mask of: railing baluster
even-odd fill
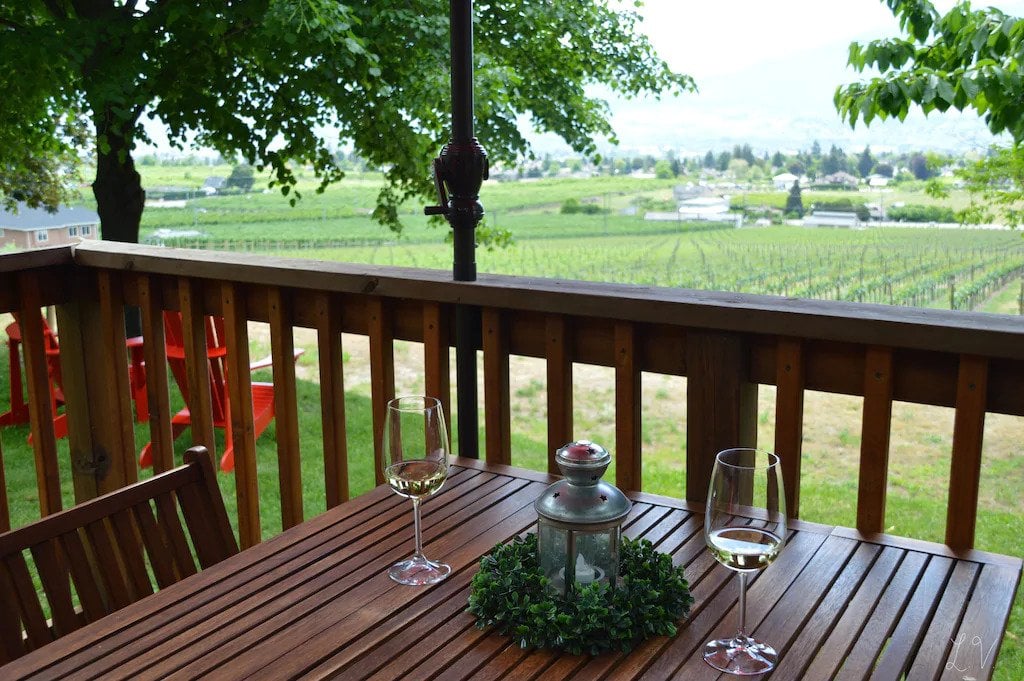
[[[428,302],[423,304],[423,322],[425,385],[427,395],[439,399],[450,430],[451,424],[450,397],[451,393],[450,382],[450,334],[447,316],[439,303]]]
[[[637,360],[636,331],[634,324],[624,322],[617,322],[614,329],[616,440],[615,462],[616,468],[616,485],[623,490],[642,490],[641,425],[641,376]]]
[[[799,510],[803,431],[804,391],[804,367],[801,340],[793,338],[779,337],[776,351],[776,389],[775,452],[780,458],[785,486],[788,517],[799,518]]]
[[[20,304],[18,320],[22,334],[22,345],[29,399],[30,427],[33,443],[40,511],[41,515],[45,516],[60,510],[62,505],[56,447],[56,440],[53,427],[54,409],[50,396],[50,385],[40,312],[41,303],[37,277],[29,272],[18,275],[18,288]]]
[[[547,388],[547,464],[549,473],[558,474],[559,470],[555,462],[555,454],[557,449],[573,440],[573,369],[570,352],[570,332],[564,315],[548,315],[545,322],[546,340]]]
[[[7,486],[3,453],[2,442],[0,442],[0,532],[5,532],[11,529],[10,520],[10,510],[7,492]]]
[[[244,292],[239,286],[225,281],[221,287],[221,300],[224,319],[225,342],[227,349],[227,386],[230,405],[231,441],[233,450],[237,505],[239,539],[242,548],[247,548],[260,542],[261,532],[256,454],[254,435],[255,428],[252,399],[247,318]],[[205,364],[205,345],[204,341],[203,356]]]
[[[494,308],[484,308],[482,312],[484,372],[485,431],[486,459],[488,463],[510,464],[511,458],[509,363],[509,350],[507,332],[501,311]]]
[[[866,350],[864,369],[864,396],[857,512],[857,529],[865,533],[884,532],[893,387],[893,361],[891,348],[872,346]]]
[[[157,473],[169,470],[174,467],[173,435],[171,429],[172,416],[169,399],[169,382],[166,352],[166,342],[161,294],[152,277],[140,276],[138,280],[138,293],[142,319],[143,349],[146,365],[146,387],[148,402],[153,470]]]
[[[319,363],[326,506],[331,508],[349,499],[349,479],[347,455],[346,427],[341,312],[335,307],[329,294],[317,293],[314,298],[314,311],[317,326]]]
[[[371,297],[366,303],[367,326],[370,344],[371,386],[374,444],[374,468],[376,484],[384,483],[381,463],[383,454],[381,449],[386,408],[387,402],[395,396],[393,331],[390,307],[383,298]]]
[[[76,501],[83,501],[100,495],[100,487],[108,469],[106,449],[98,440],[99,430],[93,431],[93,410],[101,407],[92,404],[90,396],[100,386],[106,387],[111,381],[101,374],[94,362],[100,362],[96,348],[103,343],[97,336],[102,331],[98,328],[96,302],[84,302],[57,306],[57,316],[60,333],[61,371],[65,404],[65,417],[72,464],[71,470],[72,482]],[[89,376],[102,378],[98,387]],[[96,396],[102,402],[107,398]]]
[[[190,414],[192,445],[204,445],[211,451],[216,451],[212,410],[212,396],[207,355],[206,318],[203,310],[200,284],[182,276],[178,281],[178,288],[182,325],[188,397],[188,407]]]
[[[107,381],[105,393],[111,400],[98,411],[92,401],[91,425],[103,424],[109,434],[106,438],[109,443],[110,470],[106,476],[110,484],[101,486],[100,492],[104,493],[137,481],[138,476],[130,386],[128,371],[129,362],[126,342],[125,315],[121,277],[117,272],[100,271],[97,278],[100,307],[100,320],[104,352],[100,355],[104,360],[99,366]]]
[[[964,354],[960,359],[958,371],[949,496],[947,509],[946,542],[950,547],[960,550],[971,549],[974,545],[979,491],[985,416],[987,406],[988,358]]]
[[[302,493],[295,365],[291,302],[280,287],[271,287],[268,293],[268,308],[271,338],[275,411],[275,428],[277,444],[282,522],[282,526],[286,529],[300,523],[303,518]]]

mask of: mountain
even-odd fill
[[[927,150],[956,153],[985,148],[996,140],[974,112],[924,115],[914,110],[905,121],[875,121],[867,128],[860,122],[854,130],[840,120],[831,99],[837,86],[863,77],[846,66],[846,51],[831,44],[762,61],[752,57],[749,64],[729,73],[721,74],[697,82],[699,92],[656,100],[652,98],[626,100],[595,88],[594,94],[608,99],[613,111],[612,123],[621,143],[618,147],[602,145],[602,153],[651,153],[673,149],[684,155],[704,154],[707,150],[729,150],[736,144],[750,143],[756,153],[808,149],[815,140],[826,150],[833,143],[847,151],[859,151],[867,143],[874,150],[908,151]],[[534,136],[539,153],[566,151],[567,147],[551,135]]]

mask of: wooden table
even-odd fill
[[[410,678],[476,679],[587,678],[712,678],[718,675],[701,661],[699,651],[708,638],[733,631],[738,588],[734,574],[716,564],[703,544],[701,511],[677,500],[637,493],[625,534],[647,538],[685,567],[696,603],[677,637],[652,639],[629,654],[592,658],[523,651],[504,638],[478,629],[465,611],[469,583],[481,556],[496,543],[529,529],[536,519],[532,503],[550,479],[543,474],[461,460],[442,492],[424,503],[426,553],[453,565],[453,576],[436,586],[416,588],[396,585],[384,574],[387,566],[411,552],[411,505],[385,487],[378,488],[1,668],[0,678],[183,678],[208,675],[229,679],[315,677],[395,679],[407,673]],[[945,547],[890,537],[864,537],[851,530],[797,522],[780,559],[750,581],[747,624],[783,653],[773,679],[863,678],[874,668],[875,678],[896,678],[909,667],[908,679],[989,677],[1021,571],[1021,560],[977,552],[954,557]]]

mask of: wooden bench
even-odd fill
[[[0,536],[0,663],[10,661],[138,600],[197,572],[196,562],[203,569],[239,552],[216,481],[211,454],[203,447],[195,447],[185,452],[185,465],[47,517]],[[33,571],[39,578],[34,584]]]

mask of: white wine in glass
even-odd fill
[[[397,494],[411,499],[413,503],[415,550],[413,556],[397,563],[389,569],[389,576],[398,583],[409,585],[424,585],[436,583],[452,572],[449,565],[428,560],[423,554],[420,515],[420,504],[422,499],[439,491],[445,482],[448,471],[448,457],[450,448],[446,423],[440,403],[436,398],[419,396],[404,396],[389,401],[385,415],[381,465],[384,479]]]
[[[766,673],[774,668],[779,655],[769,644],[754,639],[745,631],[746,585],[748,575],[767,566],[777,557],[785,542],[787,529],[784,487],[779,457],[774,454],[747,448],[722,450],[716,457],[709,489],[705,519],[705,540],[714,557],[726,567],[739,574],[739,620],[736,635],[708,642],[704,651],[704,660],[717,670],[738,675],[753,675]]]

